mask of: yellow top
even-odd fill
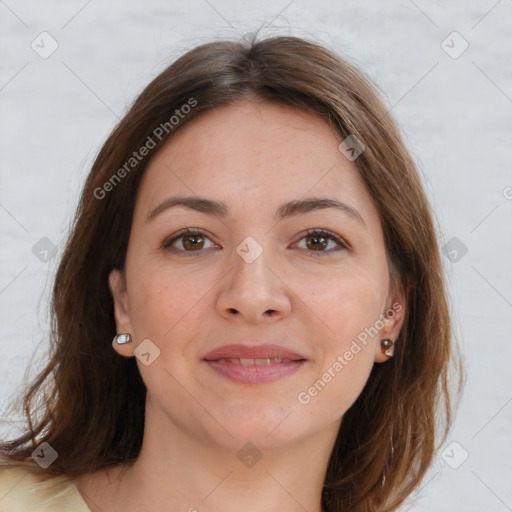
[[[91,512],[79,492],[73,480],[65,476],[57,476],[50,473],[46,473],[35,464],[34,470],[28,467],[11,467],[0,465],[0,512]]]

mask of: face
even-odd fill
[[[249,101],[217,108],[185,125],[149,163],[137,196],[124,275],[115,269],[110,276],[118,333],[130,332],[134,342],[114,347],[123,357],[137,356],[137,365],[148,390],[146,411],[153,417],[165,418],[167,425],[195,438],[239,450],[248,440],[263,448],[294,443],[327,432],[337,432],[343,415],[361,393],[374,363],[384,363],[389,359],[380,348],[381,338],[397,339],[403,318],[403,295],[391,290],[383,234],[377,210],[354,165],[337,149],[341,140],[323,119],[288,106]],[[212,205],[198,209],[164,202],[173,197],[203,198],[222,206],[212,213]],[[244,345],[248,353],[229,352],[208,357],[214,350],[233,344]],[[271,360],[267,367],[257,365],[265,356],[282,355],[285,349],[294,353],[283,362]],[[278,345],[274,353],[250,352],[264,343]],[[325,203],[312,203],[313,198],[339,201],[339,208]],[[282,207],[289,202],[311,201],[299,207]]]

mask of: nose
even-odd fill
[[[257,324],[263,322],[276,321],[288,315],[291,309],[290,289],[281,277],[283,273],[271,255],[271,248],[265,248],[254,261],[250,262],[235,252],[231,260],[232,265],[226,279],[222,280],[223,285],[217,299],[217,308],[220,314],[231,321],[238,318],[240,322]]]

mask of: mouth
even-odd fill
[[[275,345],[266,344],[257,346],[239,345],[228,345],[212,351],[204,358],[204,362],[217,374],[231,381],[246,384],[260,384],[273,382],[292,375],[301,369],[308,361],[300,355]]]
[[[255,365],[258,366],[276,364],[289,363],[295,360],[290,359],[282,358],[264,358],[260,359],[248,358],[222,358],[224,359],[212,360],[206,360],[209,361],[213,361],[225,363],[229,363],[236,364],[244,366],[251,366]]]

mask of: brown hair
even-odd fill
[[[327,469],[322,500],[325,511],[394,511],[417,488],[452,426],[454,401],[449,368],[456,361],[459,398],[465,378],[462,359],[453,336],[440,256],[432,214],[417,171],[396,126],[370,82],[356,67],[317,43],[294,37],[274,37],[261,40],[217,41],[198,46],[177,59],[145,88],[102,146],[87,177],[67,244],[55,277],[51,305],[52,322],[50,361],[24,393],[23,409],[29,424],[25,434],[0,446],[10,461],[28,462],[35,446],[46,440],[59,454],[49,470],[72,476],[135,460],[142,445],[146,391],[134,358],[118,357],[110,343],[116,333],[112,297],[108,287],[108,274],[115,267],[123,270],[138,187],[150,157],[130,160],[151,139],[155,144],[152,157],[180,127],[219,105],[249,98],[285,103],[321,115],[338,131],[341,141],[352,133],[367,149],[354,161],[379,211],[391,268],[399,284],[407,291],[406,317],[396,345],[395,356],[384,364],[375,364],[363,391],[344,416]],[[170,120],[174,112],[180,121]]]

